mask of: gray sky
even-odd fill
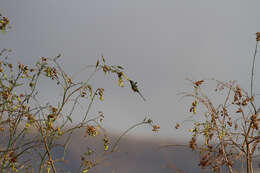
[[[184,100],[180,102],[180,98],[177,93],[188,90],[186,78],[197,79],[214,77],[221,80],[227,80],[234,79],[239,81],[243,87],[249,88],[249,77],[255,41],[255,33],[260,31],[259,12],[260,0],[254,0],[247,1],[241,0],[154,0],[133,0],[129,1],[115,0],[46,0],[42,1],[28,0],[0,0],[0,12],[11,19],[12,29],[4,35],[0,34],[0,48],[13,48],[12,59],[21,60],[25,63],[34,64],[40,56],[52,57],[60,53],[62,54],[62,65],[72,73],[76,72],[86,64],[94,64],[103,53],[109,63],[124,66],[129,77],[137,81],[141,90],[148,101],[144,102],[128,88],[121,89],[117,85],[117,80],[113,77],[104,78],[102,73],[93,81],[97,87],[103,86],[105,90],[105,102],[95,104],[94,110],[102,110],[106,117],[104,124],[108,128],[121,131],[133,124],[140,121],[149,114],[151,118],[161,126],[161,131],[155,135],[147,128],[139,128],[133,134],[140,134],[156,136],[160,135],[170,137],[183,137],[184,131],[175,132],[173,128],[174,124],[187,118],[191,100]],[[256,68],[256,93],[260,93],[259,87],[260,81],[259,75],[260,69]],[[56,92],[46,84],[45,90],[51,96]],[[80,78],[84,79],[91,71],[82,71]],[[259,56],[256,62],[257,67],[260,65]]]

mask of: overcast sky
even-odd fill
[[[182,137],[184,130],[177,132],[173,129],[174,124],[188,118],[188,110],[191,100],[180,101],[178,93],[190,89],[185,78],[198,79],[214,77],[221,80],[238,80],[243,87],[249,88],[249,77],[255,43],[255,33],[260,31],[260,14],[259,10],[260,0],[169,0],[79,0],[44,0],[40,1],[30,0],[0,0],[0,12],[10,18],[12,29],[5,34],[0,34],[0,48],[11,48],[13,52],[11,58],[15,60],[20,60],[25,63],[33,64],[42,56],[53,57],[60,53],[62,54],[62,64],[66,70],[73,74],[83,67],[88,64],[94,64],[101,54],[105,56],[108,63],[122,65],[126,70],[128,76],[137,81],[143,95],[148,99],[145,103],[127,87],[122,89],[117,86],[117,80],[113,77],[105,77],[101,72],[94,82],[96,87],[104,86],[105,90],[105,99],[101,105],[98,101],[94,107],[95,111],[102,110],[106,116],[104,124],[107,128],[121,131],[133,124],[139,122],[148,115],[161,126],[161,132],[152,136]],[[132,134],[152,135],[151,129],[145,128],[139,128]],[[256,68],[256,93],[260,93],[259,85],[260,81],[260,68]],[[55,90],[46,84],[44,89],[45,93],[54,99]],[[85,79],[92,71],[88,70],[82,72],[81,78]],[[257,57],[256,66],[260,66],[260,57]]]

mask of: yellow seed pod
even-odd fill
[[[22,100],[21,99],[18,95],[17,99],[21,104]]]
[[[12,171],[17,172],[18,172],[18,169],[14,166],[16,165],[12,164]]]
[[[129,79],[123,71],[122,74],[126,80],[130,80]]]
[[[122,77],[120,75],[118,83],[119,87],[123,87],[124,85]]]
[[[105,145],[104,151],[106,151],[110,148],[109,147],[108,145]]]
[[[208,144],[209,139],[207,135],[205,138],[205,145],[209,145]]]
[[[226,134],[225,130],[222,130],[219,136],[219,139],[222,140],[223,138],[224,136],[225,138]]]
[[[205,130],[204,132],[204,136],[208,136],[209,134],[208,130]]]
[[[53,123],[49,121],[47,125],[48,125],[48,128],[53,128]]]
[[[89,171],[88,169],[85,169],[81,172],[84,173],[85,173]]]
[[[219,138],[221,141],[223,137],[220,133]]]
[[[226,134],[225,130],[222,130],[221,134],[224,138],[226,135]]]
[[[58,134],[58,136],[62,136],[63,134],[63,132],[59,129],[61,128],[57,128]]]
[[[50,77],[52,73],[52,71],[50,67],[46,67],[48,68],[45,70],[47,78],[48,77]]]
[[[196,114],[197,112],[197,108],[195,107],[193,107],[193,114]]]
[[[27,124],[26,122],[25,127],[27,130],[30,126],[30,124],[28,123]]]
[[[19,105],[15,105],[17,106],[13,107],[13,111],[16,111],[19,107]]]
[[[50,166],[48,165],[47,169],[47,173],[50,173]]]
[[[7,80],[8,78],[6,74],[4,72],[4,79]]]
[[[194,91],[196,96],[198,95],[198,87],[196,87],[198,86],[194,87]]]

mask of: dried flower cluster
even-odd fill
[[[256,35],[256,41],[260,41],[260,32],[257,32]]]
[[[228,168],[231,173],[234,169],[233,165],[236,161],[247,160],[252,161],[248,164],[249,169],[253,170],[252,160],[254,155],[258,153],[257,146],[259,142],[259,134],[258,130],[259,126],[258,123],[260,119],[259,114],[252,112],[247,112],[255,108],[254,97],[249,97],[247,93],[234,81],[226,82],[228,83],[215,80],[217,84],[216,92],[221,94],[226,93],[223,103],[216,104],[212,102],[210,98],[204,93],[201,87],[201,82],[193,82],[194,89],[194,93],[185,93],[185,96],[190,96],[195,99],[189,112],[197,113],[195,110],[200,102],[201,104],[201,110],[205,111],[204,116],[204,120],[200,120],[196,122],[190,132],[192,132],[192,137],[189,144],[190,148],[193,150],[199,149],[201,154],[201,159],[199,165],[202,169],[209,168],[215,172],[220,172],[223,166],[229,167]],[[199,146],[198,147],[197,140],[198,136],[204,138],[204,144]]]
[[[259,146],[260,138],[259,126],[260,114],[257,108],[254,97],[253,92],[254,70],[256,54],[257,54],[257,45],[260,40],[260,32],[256,32],[256,47],[253,62],[251,77],[251,93],[250,95],[238,85],[236,81],[224,82],[212,79],[217,84],[215,90],[216,94],[224,97],[222,102],[213,102],[211,98],[204,92],[203,86],[204,82],[210,82],[210,80],[204,81],[205,80],[193,81],[189,80],[194,88],[194,92],[190,93],[183,93],[184,96],[191,97],[194,99],[190,108],[189,111],[196,115],[199,106],[201,116],[198,119],[194,116],[195,123],[190,131],[192,133],[192,137],[189,143],[189,147],[193,150],[200,150],[200,161],[199,165],[203,169],[209,168],[215,172],[222,172],[222,168],[227,167],[230,173],[235,172],[234,164],[238,162],[246,162],[247,168],[246,173],[254,173],[254,167],[253,162],[255,157],[259,154],[260,150]],[[204,143],[200,146],[197,142],[198,137],[200,139],[204,139]],[[175,128],[178,129],[180,125],[176,124]]]

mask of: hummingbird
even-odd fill
[[[131,87],[133,91],[138,93],[142,98],[145,102],[146,100],[142,94],[140,92],[137,86],[137,82],[135,82],[131,80],[129,80],[131,85]]]

